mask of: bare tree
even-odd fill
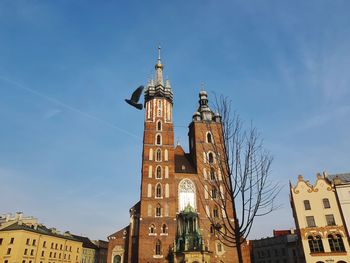
[[[237,247],[239,262],[243,262],[241,246],[246,239],[252,228],[254,221],[257,217],[267,215],[276,209],[275,200],[281,189],[280,183],[274,183],[270,178],[271,165],[273,158],[265,149],[263,145],[263,141],[260,137],[256,129],[252,124],[247,128],[244,127],[243,123],[237,114],[231,112],[231,101],[226,97],[221,97],[215,99],[215,106],[216,110],[221,117],[221,123],[215,126],[208,124],[208,131],[206,141],[203,145],[203,149],[207,154],[204,160],[206,166],[210,168],[209,175],[205,178],[201,179],[203,187],[216,207],[210,212],[207,211],[207,216],[210,220],[212,226],[212,230],[223,244],[230,247]],[[202,204],[208,204],[208,200],[201,200]],[[213,138],[219,139],[219,141],[213,141]]]

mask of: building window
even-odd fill
[[[311,210],[311,208],[310,201],[308,200],[304,200],[304,206],[305,210]]]
[[[158,105],[157,116],[160,117],[162,116],[162,106],[161,102],[163,101],[159,100],[158,101]]]
[[[315,221],[313,216],[306,216],[307,226],[310,227],[316,227]]]
[[[157,179],[161,179],[162,177],[162,170],[160,166],[157,166],[156,171],[156,177]]]
[[[325,216],[326,217],[326,221],[328,226],[334,226],[336,225],[335,220],[333,214],[330,214]]]
[[[208,138],[206,138],[207,140],[206,139],[207,143],[212,143],[212,134],[209,132],[208,132],[206,137]]]
[[[157,184],[156,189],[156,198],[161,198],[162,197],[162,193],[161,184]]]
[[[215,172],[214,168],[211,167],[210,170],[210,178],[213,182],[215,179]]]
[[[162,129],[162,124],[160,120],[157,122],[157,131],[161,131]]]
[[[46,248],[46,241],[44,241],[43,244],[43,248]]]
[[[2,245],[3,239],[4,238],[0,238],[0,245]]]
[[[156,136],[156,145],[161,145],[162,144],[161,140],[161,136],[162,135],[158,134]]]
[[[22,263],[25,263],[27,261],[23,260],[22,259]]]
[[[148,211],[147,215],[150,216],[152,216],[152,205],[150,204],[148,204]]]
[[[211,191],[211,197],[214,199],[218,198],[217,197],[217,191],[216,187],[213,187]]]
[[[14,238],[11,238],[10,240],[10,244],[13,244],[14,242]]]
[[[208,155],[208,160],[209,164],[213,164],[214,162],[214,156],[212,152],[211,151]]]
[[[34,250],[32,248],[30,255],[33,256],[34,254]]]
[[[161,207],[159,203],[156,208],[156,217],[160,217],[161,215]]]
[[[11,248],[8,248],[7,251],[7,255],[10,255],[11,253]]]
[[[149,184],[147,186],[147,197],[152,197],[152,186],[153,185]]]
[[[220,254],[222,251],[222,244],[221,243],[217,243],[217,250]]]
[[[26,245],[30,245],[30,240],[31,239],[27,238],[26,243]]]
[[[160,240],[157,240],[156,244],[155,253],[157,255],[161,255],[161,244]]]
[[[163,234],[166,234],[167,232],[167,226],[168,225],[164,224],[163,223],[162,228],[161,230]]]
[[[32,244],[34,247],[36,244],[36,240],[34,238]]]
[[[341,235],[337,234],[338,235],[328,235],[328,240],[330,248],[332,252],[345,252],[345,249],[343,241]]]
[[[165,149],[164,154],[164,160],[167,161],[168,161],[168,151],[169,150]]]
[[[156,161],[161,161],[161,150],[159,149],[157,149],[156,154]]]
[[[45,253],[44,255],[44,251],[42,251],[41,256],[42,257],[44,257]]]
[[[27,255],[28,249],[25,249],[24,251],[24,255]]]
[[[155,234],[155,226],[153,223],[149,228],[149,234]]]
[[[213,210],[213,214],[214,218],[218,218],[219,216],[218,208],[215,206]]]
[[[316,237],[309,236],[308,239],[308,241],[311,254],[312,253],[324,252],[324,250],[322,240],[320,236],[316,236]]]
[[[323,201],[323,205],[325,209],[326,209],[330,208],[330,203],[328,198],[324,198]]]

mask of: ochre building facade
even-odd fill
[[[223,210],[216,202],[217,198],[224,198],[228,203],[232,201],[225,195],[221,184],[226,180],[218,167],[223,146],[221,117],[209,108],[207,94],[204,90],[199,93],[199,105],[192,118],[188,131],[190,152],[186,153],[180,145],[174,145],[173,102],[173,94],[169,80],[163,81],[163,66],[159,55],[155,70],[155,79],[148,82],[144,92],[145,116],[142,161],[140,201],[130,209],[130,225],[109,236],[108,263],[116,263],[186,262],[190,263],[205,262],[238,262],[236,248],[225,246],[217,237],[213,228],[213,220],[225,220],[233,222],[233,214],[232,209]],[[209,180],[214,180],[218,182],[215,190]]]

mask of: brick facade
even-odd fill
[[[189,128],[190,151],[186,154],[180,145],[174,146],[174,128],[172,120],[173,100],[172,93],[169,81],[164,84],[162,74],[163,66],[159,58],[155,67],[156,71],[155,81],[150,81],[145,90],[145,113],[140,202],[130,210],[130,225],[123,229],[109,236],[108,263],[127,262],[184,262],[184,258],[189,262],[197,262],[201,256],[200,262],[237,262],[237,249],[226,247],[220,243],[211,228],[212,223],[208,218],[208,213],[212,215],[214,209],[222,217],[232,220],[232,210],[228,209],[224,215],[220,208],[216,207],[215,202],[210,194],[210,170],[215,168],[215,175],[225,179],[219,170],[216,163],[209,164],[208,152],[218,153],[222,152],[222,128],[220,116],[213,113],[207,105],[207,94],[202,90],[200,94],[200,106],[195,114]],[[202,239],[202,248],[190,253],[184,252],[180,258],[175,255],[176,240],[179,229],[177,215],[183,210],[185,205],[193,208],[199,219],[198,231]],[[196,189],[188,192],[180,191],[180,185],[186,185]],[[210,137],[208,142],[208,132]]]

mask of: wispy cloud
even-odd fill
[[[47,120],[52,118],[58,115],[63,112],[62,110],[58,109],[51,109],[47,111],[44,115],[44,119],[46,119]]]

